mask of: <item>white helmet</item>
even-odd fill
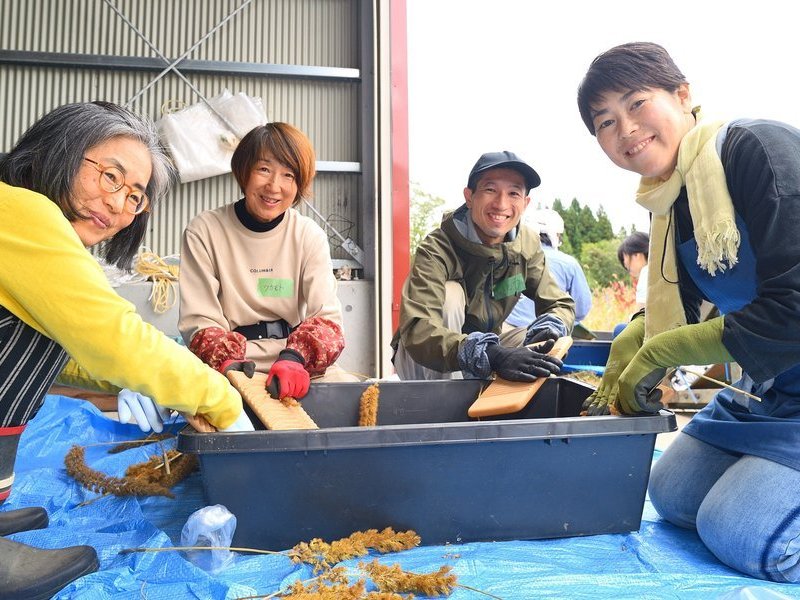
[[[551,242],[553,248],[558,248],[560,244],[560,237],[564,232],[564,222],[559,213],[551,209],[539,209],[534,212],[531,220],[534,226],[538,228],[540,234],[543,233],[547,235]]]

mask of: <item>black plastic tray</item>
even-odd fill
[[[467,409],[483,387],[480,381],[380,382],[378,427],[356,427],[360,397],[368,383],[315,384],[301,404],[321,428],[317,430],[200,434],[186,428],[179,436],[178,450],[199,455],[207,503],[223,504],[238,517],[234,545],[280,550],[315,537],[332,540],[369,528],[415,529],[425,544],[514,539],[528,539],[625,532],[639,528],[656,434],[676,430],[675,417],[669,410],[650,417],[576,417],[591,388],[575,381],[551,377],[528,406],[514,415],[478,420],[467,418]]]

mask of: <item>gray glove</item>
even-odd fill
[[[528,328],[523,344],[526,345],[536,344],[546,340],[555,340],[568,334],[566,326],[555,316],[548,314],[543,314],[536,318]]]

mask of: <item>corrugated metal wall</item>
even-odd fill
[[[346,237],[350,237],[363,249],[370,250],[372,224],[364,203],[372,204],[371,187],[358,168],[370,163],[373,148],[365,148],[364,111],[371,109],[372,90],[365,90],[363,73],[373,70],[360,64],[364,59],[362,10],[370,4],[354,0],[131,0],[0,0],[0,112],[4,121],[0,133],[0,152],[7,152],[19,136],[32,122],[54,107],[69,102],[101,99],[125,104],[164,68],[156,63],[157,54],[110,6],[114,6],[169,60],[178,58],[239,7],[245,7],[186,57],[191,61],[286,65],[278,75],[238,74],[238,70],[204,62],[205,71],[181,71],[208,98],[226,89],[263,98],[269,120],[290,122],[305,131],[314,143],[318,160],[333,163],[315,179],[313,204]],[[195,213],[234,201],[240,194],[231,174],[178,185],[154,218],[145,244],[160,255],[178,253],[182,229]],[[131,109],[157,120],[166,101],[180,101],[191,104],[200,100],[178,76],[170,72],[133,102]],[[63,54],[95,56],[91,66],[77,67],[59,58]],[[331,233],[333,257],[345,265],[351,256],[340,248],[340,239]],[[130,68],[119,68],[120,57],[150,60],[149,71],[134,61]],[[297,66],[330,67],[328,75],[318,76]],[[37,66],[26,53],[48,53]],[[113,68],[104,68],[101,64],[106,56]],[[336,163],[349,163],[348,168],[338,168]],[[304,207],[302,211],[320,221]]]

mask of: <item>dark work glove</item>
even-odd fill
[[[528,326],[524,340],[522,345],[527,346],[549,340],[556,340],[563,336],[568,334],[568,330],[560,319],[550,314],[545,313],[534,319],[532,323]]]
[[[499,376],[510,381],[533,381],[538,378],[545,377],[559,373],[563,363],[558,359],[526,347],[508,348],[504,347],[499,344],[489,344],[485,349],[492,369]],[[543,346],[552,348],[554,342],[549,342]]]
[[[307,395],[310,385],[310,376],[304,365],[305,361],[299,353],[291,349],[283,349],[270,369],[266,383],[266,388],[272,397],[278,399],[288,397],[299,399]]]
[[[544,341],[551,340],[555,341],[561,337],[557,332],[547,327],[535,329],[532,328],[528,330],[524,341],[524,345],[537,344]]]
[[[219,371],[224,374],[230,371],[241,371],[249,378],[253,377],[255,370],[255,365],[254,361],[243,359],[241,360],[229,360],[222,362],[218,368]]]

